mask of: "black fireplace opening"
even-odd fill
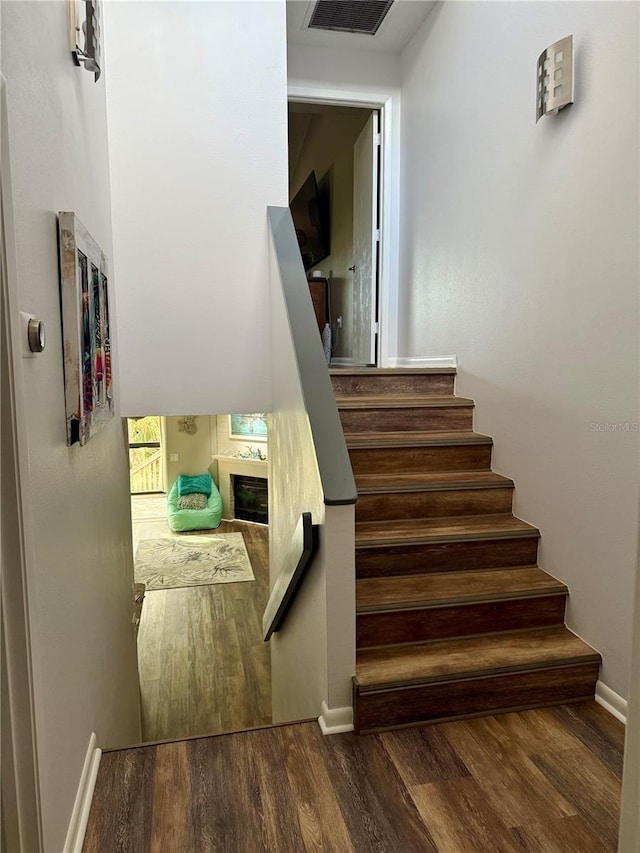
[[[239,520],[268,524],[268,480],[264,478],[241,475],[233,475],[233,498],[234,504],[233,517]]]

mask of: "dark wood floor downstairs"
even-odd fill
[[[85,853],[204,853],[212,850],[233,853],[313,851],[403,853],[407,851],[439,851],[443,853],[521,853],[599,853],[616,850],[624,727],[593,701],[570,705],[407,729],[362,737],[347,734],[323,737],[316,723],[304,723],[111,752],[102,757],[84,848]]]

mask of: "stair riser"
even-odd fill
[[[523,629],[540,628],[562,625],[564,621],[566,595],[557,595],[470,604],[420,610],[410,610],[372,614],[357,615],[357,648],[364,648],[476,635]]]
[[[537,561],[538,536],[525,538],[495,539],[430,544],[404,545],[376,548],[356,548],[356,574],[358,578],[406,575],[416,573],[454,571],[535,565]]]
[[[428,407],[340,409],[340,416],[344,433],[379,431],[383,432],[400,431],[442,431],[471,430],[473,423],[473,406],[447,406],[443,407]]]
[[[427,446],[384,448],[350,448],[349,453],[354,474],[415,473],[484,470],[490,470],[492,448],[490,444],[481,445]]]
[[[478,678],[464,681],[446,682],[385,691],[379,693],[359,694],[356,686],[354,693],[354,722],[356,733],[366,733],[401,726],[469,717],[561,704],[593,697],[599,670],[598,662],[564,667]]]
[[[438,490],[419,492],[392,492],[372,494],[360,494],[357,501],[355,515],[357,522],[384,521],[415,518],[434,518],[467,515],[485,515],[510,513],[512,508],[513,487],[503,488]]]
[[[402,395],[407,396],[430,395],[440,396],[453,394],[455,376],[446,374],[404,374],[387,376],[383,375],[355,375],[345,372],[344,376],[340,374],[330,376],[336,397],[361,395],[368,396],[380,396],[390,394],[394,396]]]

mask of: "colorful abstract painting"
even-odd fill
[[[107,258],[73,212],[61,212],[58,217],[60,250],[60,273],[67,437],[67,443],[84,445],[114,416],[114,405],[111,362],[111,338],[109,306]]]

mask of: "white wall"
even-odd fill
[[[121,349],[123,410],[127,414],[157,411],[167,414],[270,410],[271,393],[269,367],[270,329],[266,206],[287,203],[285,0],[266,2],[134,2],[105,4],[105,31],[109,46],[108,98],[114,233],[119,304],[117,316]]]
[[[180,474],[195,475],[209,471],[212,465],[212,456],[216,451],[217,444],[215,434],[212,437],[212,422],[215,431],[215,416],[197,416],[195,421],[196,427],[196,434],[190,434],[180,430],[181,416],[170,416],[165,418],[164,450],[165,452],[166,490],[169,491]],[[179,458],[176,462],[170,460],[171,454],[178,454]]]
[[[320,370],[324,360],[308,290],[294,286],[297,279],[304,285],[304,272],[295,241],[294,226],[274,210],[272,218],[275,227],[271,263],[273,335],[272,358],[274,402],[269,431],[270,544],[270,579],[272,588],[282,573],[293,566],[299,555],[290,542],[302,512],[311,512],[313,523],[319,526],[319,547],[280,631],[271,638],[273,722],[309,718],[324,713],[323,701],[331,712],[339,710],[340,723],[351,722],[351,682],[355,669],[355,572],[354,505],[325,505],[325,499],[348,498],[355,490],[345,448],[336,409],[332,414],[327,404],[335,406],[328,375],[322,380]],[[287,276],[287,302],[283,293],[281,273]],[[342,470],[332,469],[327,460],[328,452]],[[281,253],[279,260],[275,253],[275,240]]]
[[[603,681],[622,696],[627,695],[637,524],[638,432],[598,430],[598,424],[638,424],[638,4],[609,2],[575,3],[447,3],[435,10],[403,54],[402,115],[403,197],[401,259],[400,356],[458,354],[460,368],[457,392],[476,398],[476,429],[495,438],[494,468],[516,478],[515,512],[542,530],[540,565],[569,584],[568,625],[604,654]],[[535,62],[548,44],[573,32],[576,46],[576,104],[556,117],[535,122]]]
[[[371,114],[370,110],[335,112],[314,115],[306,132],[305,139],[290,180],[290,198],[294,197],[311,172],[315,170],[321,194],[325,185],[329,194],[330,212],[330,240],[331,254],[310,270],[318,269],[331,278],[331,318],[334,337],[334,356],[350,358],[352,354],[354,308],[353,303],[353,273],[348,269],[353,263],[353,151],[355,142]],[[336,320],[342,316],[342,329],[337,329]]]
[[[289,43],[287,51],[287,73],[289,85],[295,86],[308,83],[347,90],[352,89],[377,92],[385,90],[393,91],[400,83],[401,73],[400,56],[394,53],[336,49]]]
[[[56,220],[58,210],[74,210],[110,258],[112,254],[105,91],[103,82],[73,65],[68,49],[68,5],[64,3],[13,2],[2,5],[2,71],[8,82],[8,102],[17,246],[18,298],[20,310],[33,312],[46,322],[47,345],[43,354],[16,365],[23,380],[27,414],[22,435],[29,454],[30,527],[25,531],[33,552],[29,581],[38,758],[46,851],[62,849],[91,732],[96,732],[99,744],[106,746],[140,739],[135,640],[132,625],[132,565],[127,455],[121,420],[116,419],[84,447],[67,448],[66,443]]]

